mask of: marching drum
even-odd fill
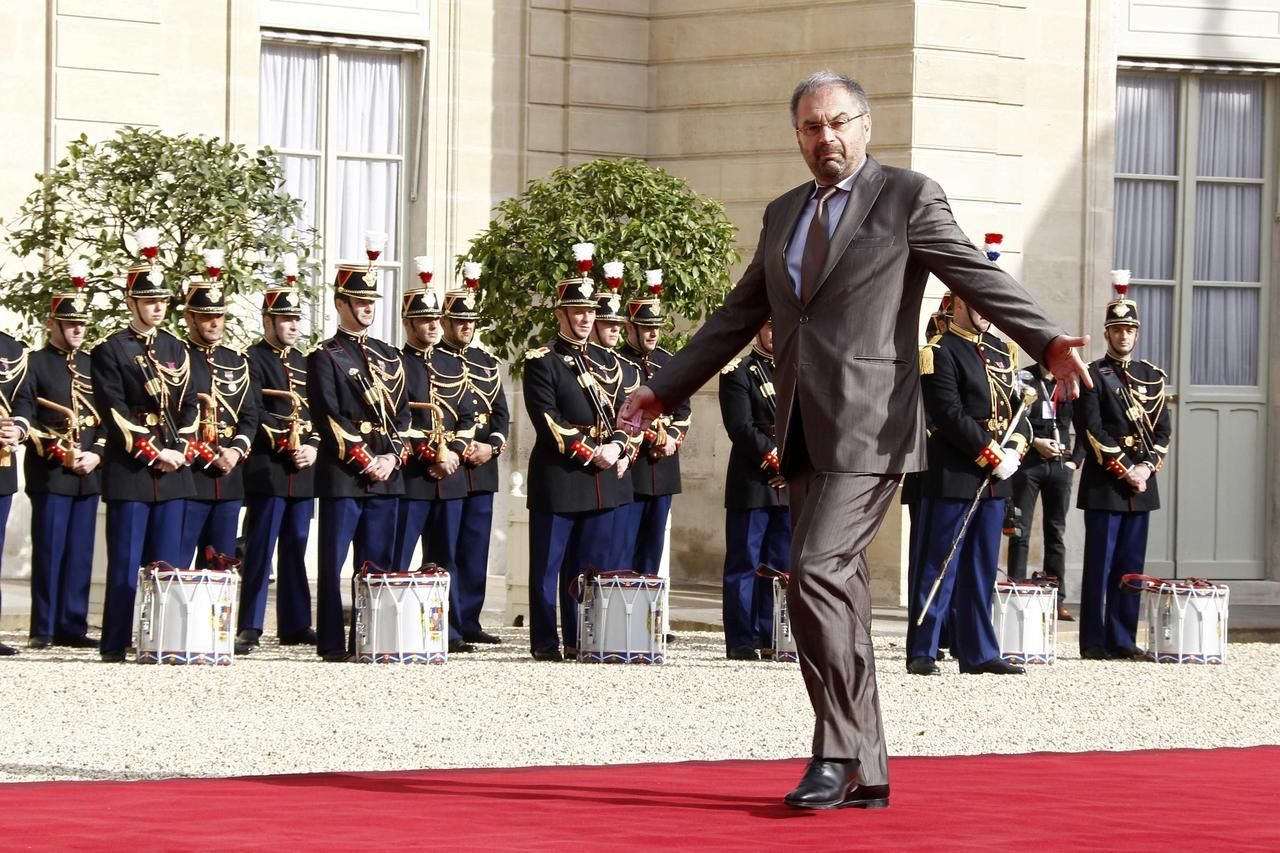
[[[994,588],[992,606],[992,620],[1003,660],[1017,664],[1054,664],[1055,658],[1057,619],[1057,588],[1053,585],[1011,580],[997,583]]]
[[[599,574],[580,575],[577,582],[583,596],[578,612],[579,662],[663,664],[665,660],[665,639],[662,603],[667,579],[630,572],[611,572]]]
[[[138,583],[141,591],[135,611],[135,641],[138,663],[230,665],[234,657],[234,643],[239,597],[238,561],[223,557],[215,568],[179,569],[161,561],[139,569]]]
[[[1153,578],[1139,575],[1125,575],[1123,583],[1142,592],[1141,615],[1146,628],[1145,657],[1149,661],[1173,663],[1224,664],[1227,645],[1229,589],[1226,585],[1195,578],[1177,580]]]
[[[355,649],[357,661],[363,663],[443,663],[447,662],[448,642],[449,574],[438,566],[428,565],[411,572],[383,572],[371,563],[365,563],[353,578],[355,622]]]

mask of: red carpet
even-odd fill
[[[315,849],[393,847],[448,849],[736,850],[755,849],[979,849],[1280,850],[1280,807],[1275,790],[1280,747],[1233,749],[892,759],[892,807],[879,811],[799,812],[778,803],[803,769],[802,761],[746,761],[640,765],[361,773],[142,782],[21,783],[0,785],[0,849]]]

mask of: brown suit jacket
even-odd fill
[[[973,305],[1029,353],[1041,354],[1051,339],[1063,333],[1014,279],[986,258],[958,227],[942,189],[931,179],[914,171],[882,166],[868,156],[834,232],[822,276],[808,303],[801,303],[786,267],[785,252],[814,184],[808,181],[767,205],[756,254],[740,281],[692,340],[649,384],[668,412],[685,401],[746,345],[771,315],[774,323],[775,379],[779,418],[778,446],[786,453],[788,432],[799,409],[809,458],[816,471],[895,474],[922,469],[925,463],[925,438],[918,369],[921,301],[930,272]]]

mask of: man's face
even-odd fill
[[[212,346],[218,344],[223,336],[225,319],[223,314],[210,314],[187,312],[185,319],[190,334],[195,341],[206,346]]]
[[[650,353],[657,347],[661,333],[660,327],[652,326],[639,326],[633,323],[629,323],[627,333],[628,342],[636,351],[644,353]]]
[[[1110,354],[1120,358],[1128,358],[1136,346],[1138,335],[1138,326],[1125,324],[1123,325],[1113,325],[1105,328],[1104,332]]]
[[[352,331],[360,331],[368,328],[373,324],[375,317],[375,301],[353,297],[338,297],[335,302],[342,324]]]
[[[48,326],[51,341],[59,348],[66,351],[74,351],[82,345],[86,334],[87,323],[55,320],[50,320]]]
[[[987,332],[991,323],[979,313],[978,309],[968,305],[960,296],[954,296],[953,301],[953,323],[960,328],[971,333]]]
[[[475,331],[475,321],[449,318],[445,318],[443,322],[444,330],[444,338],[449,345],[461,349],[470,345],[474,337]]]
[[[429,318],[424,321],[425,324],[423,329],[425,338],[428,344],[433,346],[439,343],[443,335],[443,330],[441,322],[439,318]]]
[[[264,331],[271,329],[274,337],[273,343],[280,347],[292,346],[300,336],[301,326],[301,319],[296,317],[264,315]]]
[[[621,334],[621,323],[614,321],[597,319],[594,324],[594,335],[597,343],[609,349],[616,347]]]
[[[406,335],[406,339],[409,344],[419,349],[425,349],[434,344],[430,339],[429,325],[435,321],[427,318],[417,317],[415,318],[404,318],[402,322]]]
[[[586,307],[570,307],[556,310],[560,333],[573,340],[584,341],[589,338],[595,318],[595,309]]]
[[[146,297],[144,298],[129,298],[129,304],[131,312],[139,323],[149,328],[156,328],[164,319],[169,301],[166,297]]]
[[[856,118],[863,111],[851,94],[840,86],[830,86],[801,97],[797,104],[796,115],[797,138],[804,160],[817,181],[825,185],[835,184],[852,174],[865,158],[867,145],[871,137],[871,116],[866,114]],[[837,123],[851,119],[837,131],[822,125],[826,123]]]
[[[756,338],[757,344],[762,351],[769,353],[773,353],[773,327],[771,322],[767,322],[758,332]]]

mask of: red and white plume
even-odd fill
[[[624,264],[619,261],[611,261],[603,264],[606,282],[610,290],[615,292],[619,291],[622,285],[624,270]]]
[[[365,234],[365,246],[366,254],[370,262],[376,261],[384,250],[387,242],[387,233],[379,231],[367,231]]]
[[[287,282],[291,284],[295,283],[298,276],[299,266],[297,254],[290,252],[282,255],[282,271]]]
[[[584,276],[592,270],[595,247],[593,243],[584,242],[574,244],[572,248],[578,273]]]
[[[154,260],[158,254],[159,229],[154,227],[138,228],[134,234],[134,238],[138,245],[139,254],[148,261]]]
[[[425,284],[429,284],[432,280],[434,264],[433,257],[424,255],[414,257],[414,261],[417,273],[421,281]]]
[[[86,285],[90,267],[86,261],[77,259],[69,261],[67,267],[68,274],[77,289],[83,289]]]
[[[222,274],[225,257],[224,249],[206,249],[202,251],[202,255],[205,265],[205,270],[207,278],[216,279]]]
[[[464,282],[467,289],[472,290],[477,290],[479,286],[479,281],[482,270],[482,266],[479,262],[469,261],[464,261],[462,267]]]
[[[654,297],[661,295],[663,284],[663,269],[646,270],[645,276],[648,289]]]
[[[1112,285],[1118,297],[1122,299],[1126,298],[1131,276],[1130,270],[1123,269],[1121,270],[1111,270],[1111,277]]]

